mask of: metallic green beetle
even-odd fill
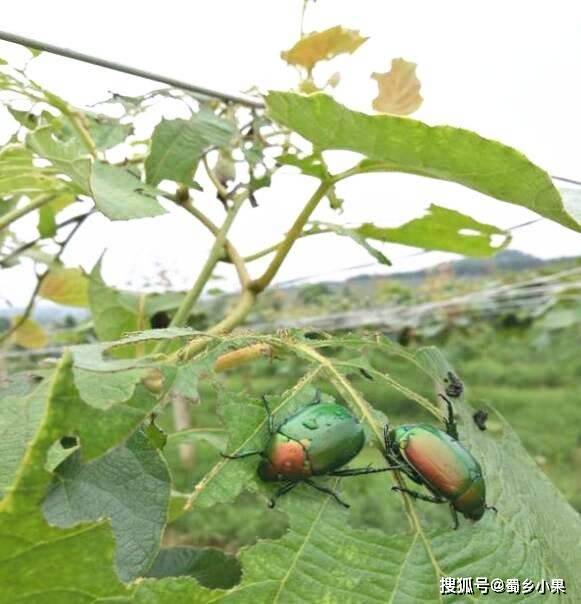
[[[387,471],[391,468],[341,468],[351,461],[363,448],[365,441],[364,431],[358,419],[351,414],[345,407],[332,403],[321,403],[319,391],[312,403],[303,407],[282,422],[278,427],[274,427],[274,420],[265,397],[263,401],[268,419],[269,439],[264,449],[223,456],[232,459],[238,459],[258,454],[262,458],[258,467],[258,474],[261,479],[268,482],[283,482],[281,486],[269,502],[269,507],[274,507],[276,499],[292,490],[301,482],[315,489],[331,495],[341,505],[349,507],[335,492],[310,480],[315,476],[329,476],[348,477]]]
[[[403,425],[391,430],[387,424],[384,429],[385,449],[385,457],[392,466],[397,466],[412,480],[418,484],[423,485],[433,494],[430,496],[401,487],[392,487],[393,490],[404,492],[415,498],[434,503],[449,503],[454,522],[454,528],[458,527],[457,511],[473,521],[481,519],[486,509],[497,509],[486,505],[486,488],[480,464],[458,440],[458,434],[451,401],[440,394],[448,406],[448,417],[445,421],[446,432],[426,423]]]

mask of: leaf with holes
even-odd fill
[[[424,216],[413,220],[398,227],[382,227],[367,223],[352,230],[362,238],[417,247],[429,250],[436,250],[452,252],[467,256],[484,257],[493,255],[503,249],[510,243],[511,237],[509,233],[491,225],[479,222],[472,218],[459,212],[432,204]]]
[[[166,179],[189,185],[193,177],[196,167],[204,152],[213,147],[222,147],[228,145],[235,133],[235,128],[231,121],[219,117],[210,111],[204,110],[195,114],[189,119],[163,120],[156,128],[152,138],[151,149],[145,163],[147,182],[155,186],[162,180]]]
[[[324,94],[305,96],[288,92],[270,92],[266,98],[269,114],[277,122],[292,129],[322,150],[350,150],[366,156],[355,172],[398,171],[456,182],[501,200],[522,206],[576,231],[581,231],[581,225],[564,207],[562,198],[548,174],[531,162],[517,150],[464,129],[447,126],[431,126],[411,118],[388,115],[369,115],[351,110]]]
[[[79,452],[72,455],[56,468],[54,481],[42,506],[44,516],[49,523],[62,528],[74,527],[82,522],[94,521],[105,516],[110,518],[116,541],[116,565],[121,580],[128,581],[145,573],[154,561],[160,546],[162,532],[165,526],[170,493],[170,478],[168,469],[157,449],[153,447],[144,433],[138,430],[128,441],[97,460],[82,465]]]

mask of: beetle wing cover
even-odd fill
[[[279,433],[306,444],[307,454],[314,474],[319,475],[327,473],[343,466],[353,459],[361,450],[365,441],[363,428],[357,419],[343,406],[331,403],[308,406],[302,409],[280,426]]]
[[[440,430],[428,424],[418,424],[410,428],[400,442],[400,448],[405,459],[421,476],[433,491],[451,500],[455,499],[471,487],[474,481],[482,477],[481,467],[474,458],[462,445]]]

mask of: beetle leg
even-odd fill
[[[268,502],[268,508],[274,508],[276,504],[276,500],[296,487],[299,483],[295,481],[291,481],[286,483],[279,488],[273,496]]]
[[[304,482],[313,488],[317,490],[330,495],[341,505],[346,508],[350,508],[350,505],[342,500],[340,498],[334,491],[328,488],[318,485],[314,482],[309,479],[303,479],[303,483]]]
[[[456,420],[455,420],[453,407],[451,401],[447,397],[442,394],[438,394],[445,402],[447,406],[448,412],[448,418],[444,420],[444,423],[446,428],[446,432],[449,436],[458,441],[458,434]]]
[[[491,506],[485,505],[485,509],[487,510],[491,510],[492,511],[496,514],[499,512],[495,506]]]
[[[248,451],[232,455],[229,455],[224,453],[220,453],[221,456],[227,459],[240,459],[251,456],[256,455],[261,455],[265,452],[261,450],[250,450],[252,451]]]
[[[268,428],[269,434],[273,435],[275,431],[274,428],[274,421],[267,399],[265,395],[263,395],[262,400],[268,420]]]
[[[332,476],[346,477],[353,476],[363,475],[382,472],[393,470],[401,470],[401,468],[398,464],[397,466],[391,466],[383,468],[374,468],[370,467],[362,468],[357,468],[349,469],[351,468],[341,469],[327,473]]]
[[[454,530],[457,530],[459,526],[458,515],[456,510],[452,504],[450,504],[450,508],[453,521],[454,525]]]
[[[398,486],[393,486],[392,491],[402,492],[407,494],[416,499],[438,504],[443,503],[447,503],[447,500],[436,496],[430,496]]]

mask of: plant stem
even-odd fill
[[[53,200],[58,192],[54,191],[39,196],[32,200],[29,204],[19,208],[17,208],[0,217],[0,231],[23,216],[37,209]]]
[[[252,308],[258,294],[248,289],[244,289],[236,305],[227,316],[214,326],[207,330],[207,335],[217,335],[230,332],[245,319]],[[204,339],[198,339],[191,342],[177,351],[170,359],[177,362],[184,362],[192,358],[195,354],[204,349],[207,343]]]
[[[274,257],[264,273],[257,279],[250,283],[249,288],[256,293],[263,291],[271,282],[295,242],[301,235],[303,228],[320,201],[324,196],[333,183],[332,181],[323,181],[313,194],[295,221],[285,238],[279,245],[276,253]]]
[[[215,240],[208,257],[198,277],[180,305],[170,324],[171,327],[184,326],[190,313],[200,296],[206,283],[209,279],[215,267],[219,261],[222,255],[227,233],[231,226],[235,217],[246,198],[244,194],[238,198],[229,209],[226,218],[224,222],[216,234]]]
[[[276,251],[282,243],[282,241],[264,249],[242,258],[246,263],[251,262],[256,260]],[[333,232],[329,229],[326,230],[321,229],[317,230],[302,231],[296,239],[308,237],[314,235],[323,234]]]
[[[236,249],[226,237],[224,242],[224,246],[227,254],[237,270],[238,277],[243,288],[247,286],[250,281],[250,277],[246,268],[245,262]],[[207,228],[210,232],[216,236],[219,232],[219,228],[204,214],[200,210],[195,207],[190,198],[190,200],[182,206]]]

